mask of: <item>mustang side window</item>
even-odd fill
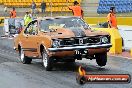
[[[32,29],[32,22],[30,22],[26,28],[24,32],[26,34],[30,34],[30,30]]]
[[[28,31],[28,34],[32,34],[33,26],[34,25],[30,25],[27,31]]]
[[[40,28],[41,30],[40,31],[46,32],[50,32],[49,26],[52,24],[53,24],[54,21],[51,19],[48,19],[44,20],[40,21],[39,25],[40,23]]]
[[[25,31],[25,35],[26,34],[34,35],[37,34],[37,29],[38,29],[37,25],[37,21],[33,21],[30,23],[29,24],[26,29]]]
[[[30,34],[35,35],[38,33],[38,22],[35,22],[33,25],[32,29],[32,33]]]

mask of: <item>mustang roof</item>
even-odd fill
[[[73,16],[57,16],[55,17],[40,17],[36,19],[41,20],[49,20],[47,19],[51,20],[49,19],[55,19],[68,18],[79,18],[81,17]]]

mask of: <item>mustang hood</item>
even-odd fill
[[[80,28],[71,28],[70,30],[74,33],[75,37],[85,37],[86,35],[85,31]]]
[[[58,29],[54,32],[47,33],[47,35],[49,35],[53,38],[65,38],[76,37],[80,37],[93,36],[97,36],[106,35],[110,35],[106,32],[98,31],[87,30],[79,28],[72,28],[70,29],[60,28]]]

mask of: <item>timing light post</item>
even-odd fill
[[[52,0],[50,0],[50,15],[52,18],[53,13],[52,15]]]

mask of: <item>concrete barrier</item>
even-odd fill
[[[105,17],[84,17],[84,20],[89,24],[96,24],[100,23],[108,21],[107,20],[107,18]],[[118,25],[128,25],[132,26],[132,17],[117,17],[117,21]]]
[[[111,39],[112,47],[111,47],[109,52],[113,54],[121,54],[122,52],[122,39],[120,34],[118,30],[117,29],[105,28],[92,28],[95,30],[103,31],[107,32],[111,35]]]

